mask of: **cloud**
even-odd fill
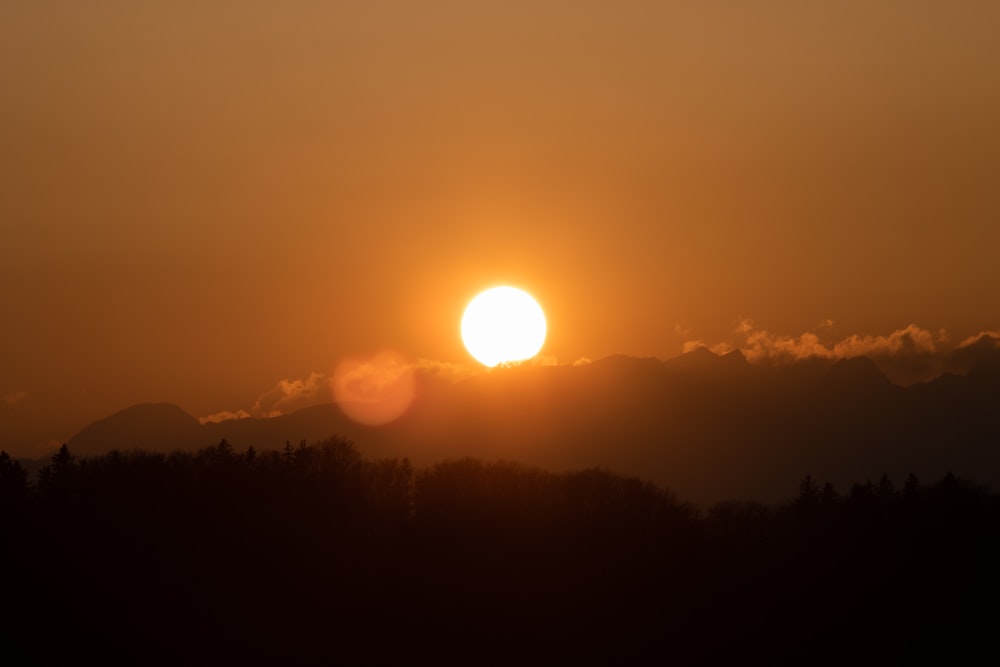
[[[457,382],[468,378],[483,372],[482,366],[468,364],[421,359],[413,365],[414,371],[424,373],[443,380]]]
[[[240,409],[239,410],[233,411],[226,410],[215,413],[199,418],[199,422],[203,424],[208,423],[217,423],[225,421],[250,418],[253,416],[248,411]]]
[[[977,345],[984,345],[988,347],[1000,348],[1000,331],[987,330],[969,337],[958,344],[957,349],[965,348]]]
[[[258,418],[268,418],[280,416],[312,405],[333,401],[329,377],[322,373],[312,372],[306,379],[281,379],[273,387],[259,395],[252,406],[248,409],[223,410],[198,418],[201,423],[216,423],[233,419]]]
[[[953,350],[949,358],[951,370],[958,373],[967,373],[975,369],[991,369],[1000,372],[1000,331],[983,331],[964,340]]]
[[[885,336],[852,336],[834,345],[835,358],[844,358],[866,356],[872,358],[890,379],[900,384],[910,384],[921,381],[925,381],[942,374],[948,369],[947,359],[950,348],[948,334],[943,329],[935,333],[912,324]]]
[[[235,419],[278,417],[309,406],[335,401],[336,374],[332,375],[312,371],[307,378],[280,380],[272,387],[258,396],[253,405],[247,409],[223,410],[198,418],[201,423],[214,423]],[[404,375],[412,379],[419,373],[448,382],[457,382],[484,371],[480,366],[422,359],[412,364],[398,355],[388,356],[381,354],[368,359],[345,359],[354,370],[341,378],[341,387],[350,386],[355,401],[366,392],[394,383],[397,377]],[[342,373],[345,366],[341,364],[340,369]]]
[[[1000,356],[1000,332],[986,331],[966,339],[956,346],[951,345],[948,333],[944,330],[932,331],[913,324],[884,335],[854,334],[837,341],[825,341],[817,331],[832,328],[832,320],[823,320],[815,330],[795,335],[776,334],[756,326],[752,320],[743,317],[734,327],[734,340],[708,344],[698,338],[685,341],[682,348],[685,353],[703,346],[720,355],[737,348],[752,363],[784,364],[807,359],[835,360],[863,356],[871,358],[892,381],[901,384],[909,384],[930,379],[948,371],[965,373],[972,367],[984,363],[984,356]]]
[[[705,348],[718,355],[724,355],[730,353],[735,349],[733,345],[727,342],[714,343],[710,345],[699,339],[687,341],[682,345],[682,352],[686,354],[700,348]]]
[[[249,412],[254,417],[274,417],[293,412],[299,409],[320,403],[329,402],[333,399],[328,376],[323,373],[312,372],[307,379],[281,380],[271,389],[259,396]]]
[[[782,363],[816,357],[829,359],[835,357],[835,352],[823,344],[815,332],[807,332],[797,336],[776,335],[766,330],[756,328],[752,320],[743,317],[734,328],[738,339],[732,347],[741,351],[749,362],[761,362],[768,361]]]
[[[905,328],[893,332],[887,336],[865,336],[853,335],[835,344],[833,350],[836,357],[849,357],[867,355],[932,355],[939,352],[948,339],[947,333],[942,330],[936,334],[912,324]]]

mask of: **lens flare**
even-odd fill
[[[415,395],[415,380],[412,366],[402,356],[390,351],[384,351],[368,359],[348,359],[338,364],[332,383],[334,396],[340,408],[348,417],[357,422],[370,425],[386,424],[400,417],[409,407]]]

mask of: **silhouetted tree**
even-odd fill
[[[0,451],[0,511],[9,508],[13,511],[25,501],[28,495],[28,476],[27,472],[20,462],[11,458],[6,451]]]
[[[826,482],[823,486],[820,495],[820,503],[825,507],[830,508],[835,505],[839,497],[839,495],[832,483]]]
[[[221,465],[229,465],[233,459],[233,449],[227,439],[223,438],[215,448],[213,455],[214,462]]]
[[[414,478],[412,464],[405,457],[402,461],[395,459],[387,459],[365,463],[363,469],[365,480],[364,484],[367,494],[367,501],[376,519],[382,522],[397,524],[410,518],[413,512],[413,490]]]
[[[361,455],[351,441],[338,437],[331,437],[319,443],[317,447],[318,452],[317,463],[318,468],[324,473],[336,477],[343,477],[356,470],[363,460]]]
[[[820,494],[818,485],[811,477],[811,475],[808,475],[800,482],[797,500],[798,505],[813,506],[818,502]]]
[[[799,484],[799,491],[793,503],[793,507],[794,513],[800,523],[814,529],[818,528],[815,524],[820,506],[821,496],[820,488],[810,475],[806,475]]]
[[[335,436],[319,442],[237,455],[226,441],[199,451],[164,454],[124,451],[76,460],[64,445],[42,472],[37,491],[28,484],[24,468],[0,451],[0,494],[15,488],[24,502],[0,507],[31,519],[0,524],[0,573],[4,578],[4,609],[15,610],[15,626],[3,619],[4,630],[30,628],[42,614],[74,637],[72,651],[113,645],[140,663],[165,627],[189,617],[191,626],[163,650],[190,656],[207,640],[226,662],[257,662],[262,655],[280,655],[292,662],[364,662],[371,654],[356,655],[390,636],[410,648],[444,627],[459,629],[431,650],[460,652],[490,646],[500,664],[531,654],[539,663],[655,655],[704,658],[713,638],[724,632],[741,654],[783,664],[821,647],[860,649],[856,628],[876,627],[892,650],[905,650],[901,637],[947,631],[945,622],[976,620],[972,598],[995,595],[989,579],[1000,552],[998,495],[953,475],[921,488],[911,474],[901,493],[920,502],[902,502],[888,477],[852,486],[845,498],[807,476],[790,502],[775,506],[746,502],[718,503],[702,516],[660,486],[602,469],[556,473],[510,461],[452,460],[415,471],[409,459],[367,459],[350,441]],[[548,647],[518,644],[521,636],[553,638]],[[612,646],[603,654],[582,636],[596,635]],[[385,646],[387,661],[401,661],[407,649]]]
[[[875,487],[869,479],[864,484],[858,483],[853,483],[850,488],[849,497],[849,502],[858,505],[870,505],[875,495]]]
[[[892,502],[896,497],[896,493],[895,486],[889,477],[887,473],[883,473],[879,481],[877,495],[880,501],[884,503]]]
[[[43,497],[57,503],[67,503],[76,497],[78,477],[80,466],[76,459],[70,452],[67,445],[63,444],[52,458],[51,463],[40,470],[38,488]]]

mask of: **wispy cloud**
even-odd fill
[[[200,423],[219,422],[233,419],[256,418],[268,418],[280,416],[311,405],[332,401],[333,397],[329,378],[325,373],[313,372],[305,379],[281,379],[272,387],[258,396],[253,405],[249,409],[241,408],[216,412],[199,418]]]
[[[948,341],[948,334],[943,330],[935,333],[912,324],[885,336],[865,336],[853,335],[835,344],[833,353],[838,357],[846,357],[866,355],[932,355],[940,352]]]
[[[992,330],[988,330],[969,337],[959,343],[957,348],[965,348],[980,344],[985,344],[995,348],[1000,346],[1000,331]]]
[[[752,320],[744,318],[736,322],[731,340],[708,343],[701,339],[691,338],[683,343],[683,353],[704,347],[719,355],[738,350],[752,363],[780,364],[815,358],[830,360],[863,356],[871,357],[890,379],[902,385],[927,380],[947,371],[963,373],[984,363],[1000,363],[1000,331],[984,331],[953,345],[944,329],[936,332],[912,324],[885,335],[855,334],[836,340],[824,340],[834,322],[825,319],[812,330],[796,335],[776,334],[756,326]],[[449,382],[457,382],[486,371],[477,365],[422,359],[411,363],[398,356],[376,356],[370,359],[356,360],[340,367],[341,402],[363,405],[389,401],[387,387],[409,386],[410,398],[398,401],[404,410],[416,389],[411,380],[422,375]],[[201,423],[218,422],[233,419],[276,417],[306,407],[335,400],[335,376],[313,371],[307,378],[281,380],[259,396],[250,408],[220,411],[200,418]],[[27,396],[26,392],[18,391],[0,395],[0,404],[15,404]],[[555,358],[541,358],[533,363],[544,365],[555,364]],[[571,364],[575,366],[590,364],[590,358],[582,357]],[[691,334],[690,330],[677,327],[678,333]]]
[[[339,385],[343,393],[349,386],[352,390],[349,394],[353,403],[359,402],[359,396],[368,395],[358,391],[364,388],[369,394],[377,388],[394,384],[399,377],[412,378],[420,374],[449,382],[457,382],[484,371],[480,368],[472,365],[422,359],[412,364],[397,355],[377,355],[369,359],[346,360],[340,367]],[[282,379],[269,389],[259,395],[251,407],[223,410],[198,418],[201,423],[218,422],[236,419],[277,417],[306,407],[336,401],[335,391],[338,385],[337,374],[330,375],[320,372],[311,372],[307,378]]]
[[[333,399],[329,378],[325,373],[311,372],[307,379],[279,380],[275,386],[258,397],[250,411],[251,415],[257,417],[274,417],[319,403],[328,402]]]
[[[413,364],[413,370],[418,373],[424,373],[434,377],[448,381],[458,381],[466,379],[482,372],[481,368],[468,364],[422,359]]]
[[[218,412],[199,418],[199,420],[202,424],[209,423],[219,423],[225,421],[249,418],[253,416],[245,410],[240,409],[235,411],[226,410]]]
[[[966,373],[975,368],[989,367],[1000,368],[1000,331],[984,331],[961,341],[949,357],[951,369],[960,373]]]
[[[873,359],[890,379],[902,385],[929,379],[947,371],[966,370],[957,366],[955,352],[960,349],[993,344],[1000,351],[1000,333],[987,331],[968,338],[957,345],[951,344],[949,334],[944,330],[932,331],[913,324],[884,335],[854,334],[838,340],[825,340],[821,330],[832,328],[832,320],[824,320],[813,330],[796,335],[777,334],[756,326],[752,320],[743,318],[734,326],[733,339],[710,344],[698,339],[687,340],[681,350],[688,352],[700,347],[706,347],[719,355],[737,349],[752,363],[782,364],[807,359],[822,359],[833,360],[863,356]]]

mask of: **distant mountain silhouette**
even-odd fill
[[[893,386],[872,360],[864,356],[837,360],[829,370],[827,374],[827,381],[831,386],[835,386],[845,391],[856,390],[863,387],[873,390],[880,390],[886,387]]]
[[[180,447],[191,448],[212,444],[209,434],[205,432],[198,420],[175,405],[166,403],[135,405],[88,425],[67,443],[75,454],[84,456],[102,454],[112,449],[144,449],[152,451],[163,451]]]
[[[864,478],[877,479],[884,471],[900,480],[910,473],[932,480],[950,470],[986,483],[1000,484],[1000,413],[995,406],[1000,390],[1000,373],[991,372],[997,354],[987,355],[964,376],[946,375],[927,383],[906,388],[891,384],[871,360],[863,357],[838,361],[815,359],[779,366],[749,364],[739,351],[721,356],[701,348],[667,361],[616,356],[579,366],[527,366],[499,369],[451,385],[428,375],[418,376],[418,392],[412,408],[397,421],[381,427],[360,426],[346,417],[335,404],[318,405],[272,419],[245,419],[202,425],[173,405],[136,406],[88,426],[68,443],[73,452],[82,455],[138,447],[163,450],[204,447],[226,439],[236,448],[279,449],[287,442],[314,441],[336,433],[354,441],[368,457],[409,457],[417,466],[458,457],[517,460],[554,469],[604,467],[656,481],[699,503],[733,497],[772,500],[786,496],[805,475],[840,485]]]
[[[676,374],[704,375],[709,374],[720,376],[749,371],[750,366],[743,354],[738,349],[720,356],[703,347],[699,347],[694,350],[685,354],[667,360],[661,363],[669,371]]]
[[[972,375],[988,375],[995,376],[1000,375],[1000,337],[987,334],[982,336],[974,342],[966,346],[958,348],[951,353],[949,361],[953,367],[963,370]]]

